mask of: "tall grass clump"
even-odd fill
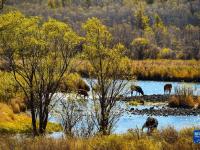
[[[183,86],[184,87],[175,87],[175,95],[173,96],[169,99],[169,103],[168,103],[170,107],[176,107],[187,108],[191,108],[195,107],[196,103],[197,105],[197,100],[195,100],[193,96],[194,94],[193,95],[193,90],[192,88]]]

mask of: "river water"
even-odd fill
[[[193,89],[195,95],[200,95],[200,83],[192,83],[172,82],[168,82],[150,81],[138,81],[133,83],[141,86],[145,94],[145,95],[162,94],[164,93],[163,89],[164,85],[169,83],[173,85],[172,91],[172,95],[174,92],[174,87],[178,86],[182,86],[189,87]],[[164,128],[169,126],[173,126],[175,129],[179,130],[188,127],[200,126],[200,116],[155,116],[153,117],[157,118],[159,123],[158,126],[159,129]],[[127,111],[120,117],[120,118],[116,125],[116,127],[114,131],[114,133],[124,133],[129,129],[141,128],[148,116],[146,115],[134,115]],[[124,103],[126,102],[120,102],[120,105],[126,109],[129,110],[130,108],[131,107]],[[56,137],[60,135],[60,133],[55,133]],[[50,121],[55,121],[56,119],[54,118]]]
[[[194,92],[195,95],[200,95],[200,83],[193,83],[177,82],[170,82],[154,81],[135,81],[137,82],[133,82],[129,84],[135,84],[140,86],[143,90],[145,95],[162,94],[164,94],[164,85],[167,84],[172,84],[172,95],[174,92],[175,87],[181,87],[183,86],[187,88],[192,88]]]
[[[163,88],[165,84],[172,84],[172,95],[174,92],[175,87],[185,86],[193,89],[195,95],[200,95],[200,83],[192,83],[174,82],[170,82],[150,81],[138,81],[134,84],[141,86],[145,94],[145,95],[162,94],[164,93],[164,89]],[[176,129],[179,130],[183,128],[196,126],[200,126],[200,116],[155,116],[153,117],[157,118],[159,123],[158,128],[160,129],[168,126],[172,126]],[[133,128],[141,128],[148,116],[146,115],[132,115],[131,113],[127,112],[120,118],[116,128],[115,133],[123,133],[127,131],[128,129]]]

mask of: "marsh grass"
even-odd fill
[[[183,86],[184,87],[175,87],[175,95],[171,97],[170,98],[168,103],[170,107],[174,107],[187,108],[193,108],[197,106],[198,107],[199,107],[200,101],[199,101],[200,99],[198,98],[195,99],[194,97],[194,93],[192,88]]]
[[[55,139],[44,137],[39,137],[34,139],[30,138],[22,139],[15,139],[7,137],[0,137],[0,149],[5,150],[9,149],[26,150],[83,150],[181,150],[196,150],[200,149],[200,145],[193,143],[193,132],[194,128],[184,129],[178,132],[173,127],[169,127],[159,131],[155,131],[150,137],[145,133],[140,133],[139,138],[136,130],[131,130],[124,134],[117,135],[113,134],[108,136],[96,136],[84,139],[80,138],[67,138]]]
[[[129,60],[130,65],[125,65],[129,67],[125,68],[129,74],[137,77],[137,79],[142,80],[149,80],[170,81],[185,81],[189,82],[192,81],[196,81],[200,82],[200,61],[192,60],[173,60],[161,59],[153,60],[149,59],[151,60],[139,60],[141,61],[135,60]],[[81,60],[75,59],[72,63],[71,67],[74,72],[76,72],[80,73],[83,77],[88,77],[89,72],[92,72],[92,68],[88,61]]]

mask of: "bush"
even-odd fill
[[[162,59],[166,59],[175,58],[174,56],[173,58],[173,54],[174,54],[172,50],[168,48],[164,48],[162,49],[161,49],[158,55],[158,58]]]
[[[90,90],[88,85],[86,83],[81,77],[79,74],[75,73],[72,73],[68,75],[65,75],[63,80],[60,86],[60,90],[63,92],[68,92],[75,91],[75,92],[79,89],[84,89],[82,90],[88,91]]]
[[[173,127],[170,127],[166,128],[162,130],[161,131],[161,135],[164,140],[168,143],[175,143],[177,141],[178,137],[178,133]]]
[[[170,107],[175,107],[188,108],[192,108],[196,105],[197,101],[196,103],[193,97],[193,90],[191,88],[181,87],[177,88],[176,86],[175,91],[175,96],[173,96],[170,98],[168,103]]]
[[[14,97],[14,96],[16,92],[17,84],[11,74],[6,72],[1,72],[0,70],[0,84],[1,82],[0,87],[0,102],[4,102],[8,103],[11,98]]]

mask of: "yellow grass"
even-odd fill
[[[6,104],[0,103],[0,133],[30,133],[32,131],[31,122],[31,117],[25,113],[14,114],[12,108]],[[47,128],[47,130],[48,132],[59,131],[61,130],[61,126],[57,124],[52,123],[48,123]]]
[[[13,149],[21,150],[25,149],[34,150],[87,150],[191,150],[195,150],[200,149],[200,144],[193,144],[193,132],[194,128],[184,129],[179,132],[171,127],[158,131],[156,131],[150,136],[148,136],[144,133],[133,130],[121,135],[115,135],[115,134],[108,136],[98,136],[92,137],[85,139],[79,138],[55,139],[43,137],[35,138],[36,139],[29,138],[21,140],[18,140],[11,138],[0,137],[0,149],[6,150],[10,148],[11,144]]]
[[[140,60],[142,61],[134,60],[130,60],[131,66],[131,70],[128,66],[127,68],[127,72],[137,77],[137,79],[151,80],[162,80],[183,81],[200,81],[200,61],[192,60],[173,60],[159,59],[157,60]],[[72,64],[73,71],[78,71],[81,75],[85,76],[89,76],[88,75],[89,70],[92,70],[92,68],[88,61],[74,60]]]

